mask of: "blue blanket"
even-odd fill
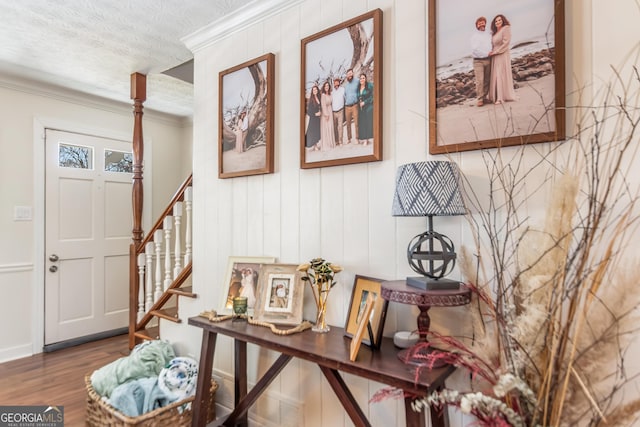
[[[170,397],[158,387],[158,379],[153,377],[134,380],[116,387],[111,394],[111,398],[107,401],[116,409],[127,416],[135,417],[167,405],[171,403]]]

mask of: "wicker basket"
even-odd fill
[[[192,419],[192,406],[180,412],[179,408],[186,403],[193,402],[194,396],[171,404],[136,417],[130,417],[123,414],[107,403],[96,393],[92,386],[90,379],[91,375],[85,375],[85,382],[88,395],[87,402],[86,426],[95,427],[113,427],[128,426],[143,427],[160,426],[175,427],[190,426]],[[215,419],[215,394],[218,387],[217,383],[212,378],[210,399],[207,411],[207,419],[209,423]]]

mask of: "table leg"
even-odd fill
[[[234,360],[235,364],[234,387],[234,407],[238,407],[239,403],[246,397],[247,393],[247,343],[236,338],[234,341]],[[248,426],[247,412],[240,416],[236,425],[239,426]]]
[[[414,397],[405,397],[404,401],[405,405],[405,411],[406,427],[425,427],[425,410],[418,412],[414,411],[411,406],[411,403],[414,399]]]
[[[325,376],[337,397],[347,412],[355,426],[360,427],[370,427],[371,425],[364,414],[353,396],[346,385],[343,379],[340,375],[337,370],[319,365],[322,372]]]
[[[207,418],[208,406],[210,399],[211,376],[217,335],[216,333],[203,330],[199,368],[195,399],[193,403],[192,427],[205,427],[207,423]]]
[[[406,427],[425,427],[425,409],[423,409],[419,412],[413,411],[411,404],[415,397],[405,397],[405,407]],[[431,423],[431,427],[449,427],[449,422],[447,407],[440,409],[429,407]]]

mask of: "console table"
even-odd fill
[[[234,380],[234,398],[235,408],[227,418],[215,421],[213,425],[236,426],[246,426],[248,409],[294,356],[317,364],[354,424],[358,426],[371,426],[342,378],[340,371],[393,386],[413,395],[423,396],[435,390],[441,390],[447,377],[456,369],[452,365],[423,372],[416,383],[414,375],[414,367],[403,363],[397,356],[397,349],[390,338],[383,338],[380,349],[374,350],[362,345],[355,362],[349,360],[350,339],[344,337],[344,329],[332,325],[329,333],[315,333],[310,330],[285,336],[273,334],[269,328],[252,325],[242,320],[228,320],[214,323],[203,317],[190,317],[188,323],[203,330],[198,380],[193,410],[192,426],[205,427],[207,414],[206,405],[209,400],[211,375],[217,335],[221,334],[234,338],[235,375]],[[250,391],[247,390],[247,342],[281,353],[281,354]],[[411,410],[412,397],[405,397],[406,427],[425,427],[425,413]],[[431,426],[448,427],[447,411],[431,410]]]

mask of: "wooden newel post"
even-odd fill
[[[142,221],[143,197],[143,167],[144,149],[142,124],[143,104],[146,99],[146,75],[138,73],[132,73],[130,82],[131,90],[131,98],[134,102],[133,108],[134,120],[133,141],[132,139],[133,162],[132,168],[133,174],[132,201],[133,222],[132,235],[132,243],[130,247],[129,296],[129,349],[133,348],[136,340],[135,335],[137,316],[136,312],[138,303],[137,299],[139,286],[136,268],[137,251],[140,247],[143,238]]]
[[[143,237],[142,222],[143,196],[143,168],[144,148],[142,122],[143,110],[143,104],[146,99],[146,75],[134,72],[131,76],[131,97],[134,101],[133,110],[134,118],[133,143],[133,181],[132,198],[133,220],[132,238],[135,246],[138,247],[142,241]]]

